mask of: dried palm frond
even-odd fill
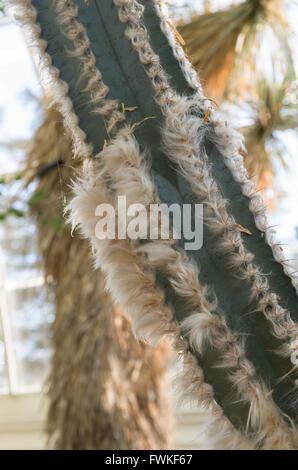
[[[257,175],[257,184],[259,188],[267,187],[272,185],[272,156],[273,154],[279,157],[284,165],[286,164],[284,159],[285,149],[278,131],[289,129],[298,130],[297,96],[297,92],[289,79],[285,78],[282,83],[271,83],[264,79],[259,80],[258,85],[258,101],[251,102],[251,106],[253,114],[253,123],[241,129],[246,138],[247,155],[245,157],[245,162],[249,172]]]
[[[38,183],[31,201],[32,211],[36,214],[39,230],[39,246],[44,259],[46,276],[50,289],[54,292],[56,316],[53,328],[53,355],[48,387],[49,406],[47,431],[56,448],[61,449],[148,449],[173,448],[174,430],[172,410],[169,404],[167,374],[166,369],[169,356],[166,346],[162,345],[155,349],[137,342],[132,335],[130,322],[120,308],[113,305],[110,295],[105,290],[105,281],[102,272],[93,270],[89,247],[87,241],[71,237],[70,228],[64,225],[62,213],[64,202],[70,190],[70,183],[81,163],[72,159],[71,139],[64,129],[61,116],[53,107],[46,111],[45,122],[36,133],[28,157],[25,175],[28,183],[38,178]]]
[[[207,92],[210,96],[220,100],[224,97],[231,96],[239,96],[246,89],[253,90],[256,64],[256,51],[261,47],[266,27],[270,27],[278,41],[280,47],[283,52],[282,56],[287,68],[293,67],[292,57],[288,43],[287,34],[289,27],[281,8],[281,0],[247,0],[239,5],[232,5],[227,9],[201,15],[193,18],[190,23],[178,28],[186,44],[186,51],[192,63],[198,70]]]

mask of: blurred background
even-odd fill
[[[32,56],[26,45],[22,32],[6,15],[4,2],[0,0],[0,449],[44,448],[46,442],[45,425],[48,403],[44,398],[45,382],[49,374],[52,350],[53,326],[58,305],[56,284],[58,275],[50,265],[58,262],[52,253],[63,241],[67,230],[62,219],[62,209],[66,196],[58,149],[55,154],[56,169],[54,186],[50,165],[53,149],[46,144],[54,138],[51,123],[57,111],[49,110],[50,102],[41,86],[35,64],[38,58]],[[188,56],[197,69],[206,94],[224,109],[233,125],[244,133],[248,152],[244,157],[247,168],[267,203],[271,221],[284,245],[287,256],[298,269],[298,202],[297,70],[298,58],[297,44],[298,6],[295,0],[253,0],[239,1],[217,0],[173,0],[169,2],[170,12]],[[196,448],[201,442],[196,430],[201,417],[189,409],[179,407],[175,410],[177,417],[177,447],[182,448]],[[65,145],[63,129],[60,122],[55,131],[61,138],[61,146]],[[53,206],[50,190],[58,196],[60,202]],[[43,145],[42,151],[36,152],[36,142]]]

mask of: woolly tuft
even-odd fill
[[[215,235],[219,236],[217,249],[229,256],[229,265],[232,271],[237,269],[238,275],[252,284],[252,297],[258,299],[259,308],[271,325],[273,334],[281,340],[288,339],[288,358],[292,353],[292,345],[296,343],[298,335],[297,325],[292,321],[288,312],[280,306],[274,293],[269,292],[268,282],[258,266],[252,264],[253,256],[242,244],[241,228],[227,211],[227,202],[223,199],[211,172],[207,156],[203,154],[202,143],[208,129],[204,118],[199,116],[208,104],[202,95],[198,80],[194,80],[193,70],[187,59],[182,59],[182,48],[178,43],[162,2],[155,2],[157,11],[162,20],[161,27],[168,38],[174,54],[178,59],[191,87],[196,87],[197,93],[194,97],[189,99],[178,95],[170,88],[167,77],[160,64],[159,58],[152,49],[147,31],[142,22],[143,8],[136,0],[113,0],[119,8],[119,19],[126,24],[126,35],[130,40],[146,70],[155,91],[155,97],[161,108],[166,121],[162,130],[164,151],[168,158],[175,162],[183,175],[190,183],[195,194],[199,196],[207,210],[205,221]],[[246,179],[242,158],[239,153],[239,147],[244,147],[238,133],[227,129],[226,122],[218,118],[218,114],[212,111],[210,121],[214,126],[216,136],[214,140],[230,168],[234,165],[233,175],[236,181],[246,181],[245,195],[252,198],[251,209],[255,216],[257,228],[265,227],[265,208],[260,196],[251,193],[254,184]],[[286,267],[280,245],[271,243],[271,247],[281,255],[277,260],[283,264],[285,271]],[[271,231],[266,237],[267,242],[274,239]],[[236,161],[239,172],[235,172]],[[291,280],[296,284],[295,277]],[[241,161],[243,166],[240,172]]]
[[[6,4],[9,12],[17,23],[21,25],[27,40],[30,47],[38,56],[37,62],[39,69],[39,73],[43,84],[46,89],[50,89],[55,98],[55,102],[58,106],[64,120],[65,126],[70,130],[72,137],[74,154],[81,157],[89,157],[92,153],[92,146],[86,143],[86,135],[82,129],[78,126],[78,118],[73,109],[72,103],[68,95],[68,86],[66,82],[59,78],[59,70],[53,66],[51,57],[46,51],[47,45],[46,41],[41,38],[41,29],[37,21],[37,14],[36,10],[33,6],[31,0],[8,0]]]
[[[256,372],[253,366],[245,357],[245,352],[243,340],[238,340],[238,335],[231,333],[226,324],[224,318],[215,314],[217,307],[216,302],[210,303],[207,297],[208,289],[199,283],[197,268],[187,257],[184,253],[176,249],[173,245],[173,240],[151,240],[134,248],[135,252],[145,254],[144,262],[147,268],[159,268],[167,273],[171,284],[177,294],[182,296],[188,305],[198,309],[198,312],[191,315],[182,322],[181,328],[191,348],[202,355],[204,343],[208,343],[214,348],[220,351],[222,355],[220,366],[224,368],[232,368],[232,372],[228,371],[228,375],[238,391],[241,400],[245,400],[251,404],[251,412],[249,418],[258,443],[262,442],[265,447],[272,445],[274,438],[274,445],[280,448],[293,446],[291,433],[285,425],[267,389],[260,379],[256,377]],[[141,154],[135,138],[130,134],[128,129],[124,129],[98,157],[102,166],[101,178],[108,177],[110,182],[111,188],[118,195],[125,195],[129,204],[136,201],[140,201],[144,204],[159,204],[159,199],[145,163],[145,156]],[[262,409],[266,402],[266,415]],[[272,420],[275,424],[275,429],[271,427]],[[263,401],[259,401],[259,397],[263,397]],[[241,386],[245,383],[246,387]]]
[[[123,130],[97,157],[97,162],[92,169],[88,167],[84,176],[74,184],[74,197],[67,208],[70,210],[73,226],[78,226],[82,235],[90,239],[96,265],[104,271],[107,281],[107,287],[111,292],[115,301],[123,307],[132,320],[133,329],[137,337],[154,345],[163,338],[167,338],[184,364],[182,381],[183,387],[183,394],[190,395],[197,403],[212,410],[213,416],[210,425],[210,433],[214,432],[216,426],[217,431],[222,428],[225,430],[218,447],[226,445],[226,433],[229,428],[229,443],[230,448],[251,446],[231,426],[223,416],[222,411],[214,401],[212,388],[203,382],[203,375],[195,359],[189,351],[187,343],[182,339],[178,325],[174,323],[172,311],[164,304],[164,294],[156,287],[150,261],[145,265],[141,257],[137,254],[135,244],[127,240],[99,240],[96,236],[96,218],[94,214],[96,206],[100,203],[106,203],[113,204],[113,193],[107,190],[103,182],[108,171],[113,185],[111,189],[122,191],[128,189],[128,198],[135,201],[134,188],[140,200],[149,203],[154,189],[150,177],[143,173],[144,167],[137,143],[127,130]],[[130,179],[123,172],[123,167],[129,170]],[[148,191],[143,190],[149,186],[149,194],[147,198]]]
[[[107,95],[109,91],[108,86],[103,82],[101,73],[96,66],[96,58],[93,53],[90,46],[90,41],[83,25],[77,21],[78,11],[78,7],[74,4],[73,0],[57,0],[56,5],[57,17],[63,32],[68,39],[72,42],[73,48],[69,53],[74,59],[80,61],[82,70],[80,80],[86,79],[87,83],[83,91],[90,93],[90,103],[94,107],[93,112],[107,118],[107,129],[108,133],[112,132],[119,124],[125,120],[125,114],[119,110],[119,103],[115,100],[107,99]]]
[[[29,151],[24,176],[28,183],[34,180],[37,184],[34,195],[43,193],[47,196],[31,209],[37,219],[39,246],[44,261],[45,279],[52,279],[47,286],[55,307],[55,319],[52,332],[53,352],[50,375],[47,384],[48,408],[47,429],[51,445],[57,449],[140,449],[165,449],[174,448],[175,423],[168,393],[169,385],[167,370],[170,353],[165,344],[160,344],[156,349],[136,341],[131,331],[131,322],[119,307],[113,303],[110,294],[106,291],[104,275],[100,270],[93,271],[88,241],[71,236],[69,228],[62,223],[63,199],[69,195],[71,180],[81,167],[79,160],[73,161],[70,135],[64,129],[60,115],[53,106],[45,110],[45,121],[37,131]],[[53,222],[61,219],[62,227],[57,231]]]
[[[254,182],[248,178],[247,170],[245,168],[243,158],[240,151],[245,149],[243,136],[239,132],[227,125],[226,116],[212,109],[210,116],[210,121],[214,127],[215,132],[215,136],[213,140],[224,159],[227,166],[231,171],[235,180],[241,184],[242,188],[242,193],[251,200],[250,209],[254,216],[257,228],[265,233],[267,243],[272,249],[273,254],[276,261],[283,265],[285,274],[290,277],[295,288],[298,294],[298,273],[292,272],[286,261],[285,256],[276,237],[276,232],[269,226],[266,211],[266,206],[260,194],[256,193]],[[210,101],[202,95],[202,88],[195,70],[185,55],[183,49],[176,38],[172,28],[170,26],[171,22],[166,3],[158,0],[154,0],[156,11],[161,20],[161,29],[167,38],[175,56],[179,62],[182,70],[187,81],[190,86],[195,89],[198,94],[198,103],[205,111],[210,110],[211,105]]]

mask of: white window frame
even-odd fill
[[[2,273],[2,279],[0,279],[0,320],[2,325],[5,361],[5,370],[7,375],[8,389],[8,393],[12,395],[17,395],[19,394],[40,391],[41,387],[36,390],[36,387],[23,387],[19,385],[17,358],[16,356],[13,337],[12,317],[12,313],[10,310],[8,298],[8,293],[21,289],[26,289],[43,286],[45,282],[44,276],[40,276],[30,279],[13,281],[13,280],[6,281],[6,268],[4,259],[5,259],[0,250],[0,269]]]

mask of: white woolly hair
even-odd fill
[[[46,51],[47,46],[47,42],[41,38],[41,30],[40,25],[36,22],[37,16],[36,10],[32,4],[31,0],[7,0],[6,4],[8,11],[17,23],[21,25],[29,45],[33,52],[38,54],[38,58],[37,62],[39,69],[39,73],[45,88],[51,90],[51,94],[56,98],[54,100],[63,117],[65,125],[70,131],[73,139],[73,148],[74,154],[80,157],[89,157],[92,153],[92,145],[86,143],[86,133],[79,127],[78,118],[74,111],[72,102],[68,95],[68,86],[66,82],[59,78],[59,70],[52,64],[52,60],[50,56]]]
[[[158,0],[154,0],[156,11],[161,20],[160,25],[161,29],[167,38],[174,55],[179,62],[187,82],[196,91],[200,105],[206,111],[211,109],[210,120],[214,128],[215,132],[212,139],[214,143],[223,157],[226,165],[230,170],[234,178],[241,186],[243,194],[251,200],[249,207],[254,217],[257,228],[265,234],[265,239],[267,243],[272,249],[273,255],[276,261],[282,264],[285,273],[291,280],[298,295],[298,273],[292,270],[293,268],[286,259],[279,241],[276,237],[276,232],[269,224],[266,210],[266,206],[260,194],[256,192],[254,182],[249,179],[240,150],[245,151],[244,138],[240,133],[227,124],[226,114],[216,111],[211,107],[211,103],[203,95],[197,72],[187,58],[182,47],[175,36],[168,13],[166,4]],[[292,330],[291,338],[298,338],[297,327],[293,326],[293,322],[289,321],[286,328],[279,328],[278,323],[273,321],[273,328],[277,336],[286,337],[286,329]],[[284,348],[284,354],[290,355],[290,346]],[[263,286],[267,287],[267,281],[263,279]],[[279,308],[280,313],[286,315],[285,311],[281,312]],[[276,299],[273,304],[277,303]]]
[[[297,326],[291,319],[288,312],[279,305],[276,295],[269,291],[268,281],[257,265],[253,264],[253,255],[244,246],[240,233],[242,229],[228,212],[227,207],[227,201],[222,197],[219,189],[212,176],[211,168],[205,155],[200,152],[201,142],[206,132],[203,119],[189,113],[196,103],[182,97],[179,102],[169,105],[169,109],[165,119],[165,124],[163,130],[163,143],[166,154],[179,166],[181,172],[191,185],[194,192],[204,203],[206,216],[205,221],[215,235],[220,235],[216,249],[221,252],[229,255],[229,265],[240,277],[249,281],[252,287],[252,296],[258,300],[258,306],[272,326],[272,330],[276,337],[283,339],[290,339],[288,346],[288,355],[290,355],[290,345],[298,333]],[[268,305],[272,306],[271,310],[266,309]],[[263,294],[260,299],[260,293]]]
[[[241,184],[243,194],[251,200],[250,209],[254,216],[256,225],[258,229],[265,233],[266,241],[272,249],[275,260],[282,264],[286,275],[290,277],[298,294],[298,273],[293,273],[288,265],[280,245],[276,237],[275,231],[269,227],[266,211],[266,206],[260,194],[256,192],[254,183],[249,179],[240,150],[245,150],[244,137],[237,131],[228,125],[226,115],[212,109],[210,116],[210,122],[214,125],[215,135],[212,140],[216,145],[224,159],[226,165],[230,170],[235,180]],[[160,25],[161,29],[167,38],[174,55],[179,62],[187,83],[196,91],[200,105],[206,111],[211,109],[211,103],[203,94],[201,84],[198,77],[198,74],[186,56],[182,47],[177,40],[170,19],[166,2],[157,0],[153,0],[156,12],[160,19]]]
[[[97,113],[107,118],[107,129],[108,133],[112,132],[119,124],[125,120],[125,114],[119,110],[119,104],[117,100],[109,99],[107,97],[110,88],[103,82],[101,72],[96,66],[96,59],[90,46],[90,42],[85,27],[77,20],[78,12],[78,7],[74,4],[73,0],[57,0],[55,3],[57,14],[57,19],[65,36],[72,42],[73,49],[68,51],[69,55],[80,62],[82,66],[82,73],[80,77],[80,82],[84,77],[87,81],[87,84],[82,92],[89,92],[91,97],[90,102],[93,107],[93,113]]]
[[[269,393],[262,381],[256,378],[256,372],[252,364],[246,359],[243,339],[239,340],[238,335],[230,332],[223,317],[214,314],[217,307],[216,302],[210,303],[207,297],[209,289],[199,284],[197,266],[187,258],[185,254],[173,246],[173,240],[152,240],[143,245],[134,245],[134,252],[144,254],[144,265],[148,268],[158,268],[164,270],[169,276],[169,280],[176,293],[184,297],[187,303],[199,310],[184,320],[181,325],[182,331],[187,339],[190,346],[201,355],[204,351],[204,345],[208,343],[223,354],[219,366],[223,368],[233,368],[233,372],[228,375],[239,394],[241,400],[246,400],[251,404],[248,425],[252,424],[258,442],[265,442],[264,446],[271,446],[274,438],[274,445],[281,449],[286,445],[291,447],[291,435]],[[145,161],[145,156],[141,154],[136,140],[126,128],[121,131],[117,137],[98,156],[101,163],[101,178],[109,178],[110,184],[116,195],[126,195],[129,203],[139,201],[146,205],[160,203],[156,190]],[[272,418],[268,421],[263,410],[263,405],[266,401],[267,412]],[[267,400],[260,401],[260,398],[264,396]],[[276,424],[272,431],[272,422]],[[244,389],[243,383],[247,384]]]
[[[282,340],[289,338],[287,347],[288,357],[292,354],[291,346],[298,336],[297,326],[291,319],[288,311],[282,308],[277,301],[277,296],[269,291],[268,281],[257,265],[252,264],[253,256],[244,246],[241,235],[241,227],[227,211],[227,202],[223,197],[212,175],[207,156],[203,154],[201,143],[207,131],[207,126],[203,119],[191,112],[196,109],[209,109],[208,104],[202,94],[198,79],[194,77],[193,69],[182,52],[171,27],[162,2],[155,1],[156,10],[161,19],[161,27],[167,37],[175,55],[178,59],[189,83],[197,92],[193,99],[180,96],[170,87],[167,75],[162,68],[158,57],[151,47],[148,33],[142,21],[143,7],[135,0],[113,0],[119,8],[119,20],[126,24],[126,35],[139,55],[140,61],[144,64],[147,74],[151,78],[156,100],[162,109],[166,121],[162,130],[164,153],[175,162],[183,175],[190,183],[195,194],[197,194],[205,206],[207,215],[205,221],[216,236],[220,235],[217,249],[229,256],[229,265],[234,272],[237,268],[238,276],[249,281],[252,287],[252,296],[258,300],[259,307],[272,327],[272,333]],[[244,194],[251,198],[251,209],[255,216],[257,227],[266,232],[266,239],[272,247],[276,260],[283,264],[286,275],[290,274],[278,243],[273,244],[273,232],[265,229],[265,209],[260,196],[253,193],[253,183],[248,181],[239,150],[243,145],[238,133],[228,130],[225,120],[218,118],[219,115],[212,111],[210,121],[214,124],[216,136],[214,140],[236,180],[243,183]],[[292,277],[293,284],[297,287],[296,278]],[[158,76],[159,80],[154,79]]]
[[[73,184],[74,197],[65,209],[70,212],[69,220],[72,224],[73,228],[78,227],[82,236],[90,240],[96,268],[100,266],[106,275],[106,286],[112,293],[116,302],[120,304],[132,319],[135,332],[138,337],[156,344],[163,333],[167,321],[171,316],[171,312],[165,308],[161,310],[163,302],[163,296],[161,292],[157,292],[153,296],[154,286],[154,277],[143,273],[140,261],[137,257],[131,255],[129,244],[126,240],[112,240],[108,239],[98,240],[95,230],[98,219],[95,215],[95,208],[102,203],[113,204],[113,200],[103,181],[94,176],[94,167]]]
[[[100,266],[106,276],[107,282],[107,287],[111,292],[114,299],[127,313],[131,317],[135,334],[138,338],[149,342],[154,345],[164,336],[170,342],[183,364],[182,377],[179,381],[184,384],[182,394],[189,396],[212,414],[208,434],[212,435],[215,430],[224,429],[219,435],[215,445],[219,448],[252,448],[251,444],[237,432],[223,415],[221,408],[214,401],[212,387],[204,382],[203,374],[193,356],[188,349],[188,343],[182,339],[179,327],[173,319],[172,311],[165,305],[164,295],[156,286],[150,263],[146,265],[131,242],[127,240],[99,240],[95,235],[96,218],[94,214],[96,206],[102,202],[112,204],[115,200],[115,195],[105,187],[104,180],[105,172],[109,171],[110,176],[117,174],[119,179],[111,189],[116,187],[123,192],[123,167],[130,169],[130,186],[124,185],[133,200],[134,199],[131,186],[135,187],[137,193],[143,201],[150,202],[147,197],[141,194],[141,189],[148,185],[154,191],[150,177],[143,173],[144,167],[135,138],[128,134],[128,130],[123,130],[98,156],[95,163],[85,167],[83,176],[74,183],[74,197],[68,206],[73,227],[78,226],[83,236],[90,239],[95,260],[95,265]],[[142,181],[137,177],[142,174]],[[144,180],[146,185],[141,186]]]

